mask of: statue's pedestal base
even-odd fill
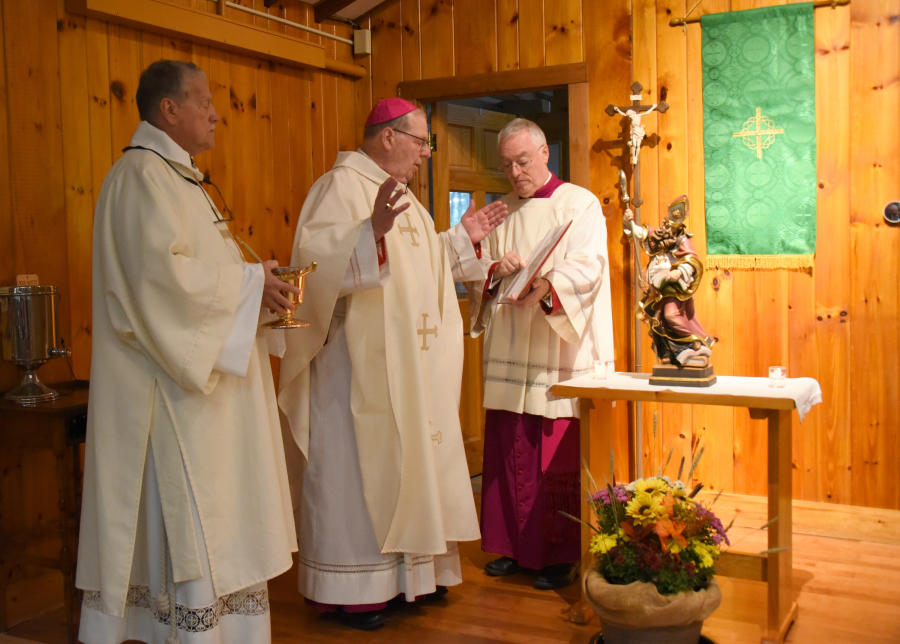
[[[716,383],[716,379],[712,364],[702,367],[681,367],[669,364],[658,364],[653,367],[650,385],[671,386],[708,387]]]

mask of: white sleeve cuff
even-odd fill
[[[256,337],[260,314],[261,302],[265,280],[265,273],[261,264],[244,264],[242,281],[238,305],[231,331],[214,366],[214,370],[242,377],[246,376]]]
[[[458,224],[442,234],[449,243],[449,253],[454,281],[460,282],[471,281],[482,281],[486,279],[487,273],[483,264],[477,256],[474,246],[467,232],[462,224]]]
[[[377,249],[371,219],[367,219],[363,222],[356,245],[354,249],[341,284],[338,297],[343,297],[357,291],[366,290],[382,286],[390,273],[387,267],[388,261],[379,266]]]

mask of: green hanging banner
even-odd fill
[[[812,3],[806,3],[702,16],[702,50],[706,210],[708,267],[736,269],[809,269],[812,265],[816,239],[816,148],[814,26]]]

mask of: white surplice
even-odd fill
[[[499,298],[484,298],[484,281],[468,284],[473,336],[486,330],[484,349],[484,408],[555,418],[579,417],[576,400],[554,398],[548,392],[553,385],[590,372],[594,361],[610,362],[614,360],[613,330],[607,249],[606,223],[598,200],[589,190],[565,182],[548,197],[521,199],[514,192],[501,199],[509,207],[509,216],[483,242],[483,261],[488,267],[513,249],[526,259],[551,228],[571,222],[571,226],[540,271],[539,276],[548,279],[562,308],[548,316],[540,306],[520,308],[498,302]]]
[[[93,346],[83,504],[76,585],[84,591],[80,637],[86,644],[115,644],[129,638],[161,644],[170,636],[172,607],[181,644],[266,644],[270,637],[266,581],[290,568],[296,540],[266,336],[258,331],[264,275],[260,266],[247,266],[218,212],[196,181],[203,179],[188,154],[163,132],[142,121],[130,143],[147,149],[128,151],[111,169],[100,192],[94,225]],[[174,581],[173,596],[162,578]]]
[[[458,416],[463,353],[461,321],[453,281],[486,276],[467,235],[461,225],[438,236],[428,213],[409,192],[398,202],[411,204],[384,239],[387,260],[380,268],[370,220],[377,189],[389,176],[360,151],[339,154],[335,167],[313,186],[300,216],[292,264],[304,266],[315,260],[320,267],[307,280],[307,296],[296,315],[312,323],[307,335],[288,335],[288,348],[282,365],[279,404],[284,414],[286,443],[300,539],[299,591],[307,598],[327,604],[375,604],[404,593],[407,599],[435,591],[435,586],[461,583],[457,542],[480,538]]]

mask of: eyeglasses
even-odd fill
[[[513,161],[505,162],[498,167],[498,169],[506,173],[508,173],[512,171],[514,167],[518,168],[519,170],[523,172],[536,160],[536,156],[528,160],[523,162],[517,161]],[[541,146],[537,149],[540,150],[542,146]]]
[[[512,171],[514,167],[518,168],[520,171],[524,171],[534,162],[535,158],[534,157],[527,161],[521,162],[514,161],[507,163],[501,164],[498,169],[506,173],[508,173]]]
[[[435,134],[429,134],[427,138],[423,138],[395,128],[391,128],[396,132],[404,134],[413,138],[420,141],[420,151],[424,151],[426,148],[432,151],[436,150],[435,149]]]

